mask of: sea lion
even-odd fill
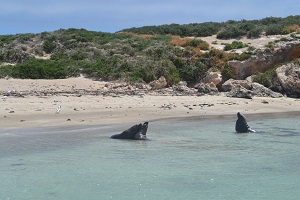
[[[145,122],[140,129],[134,136],[133,139],[136,140],[143,140],[147,139],[146,135],[148,127],[148,122]]]
[[[246,118],[246,117],[239,112],[238,111],[237,116],[238,118],[236,122],[235,128],[236,132],[240,133],[255,132],[256,132],[256,131],[250,128],[247,123]]]
[[[141,140],[145,140],[147,139],[146,134],[148,127],[148,122],[143,123],[145,124],[137,124],[126,130],[119,134],[112,135],[111,138],[114,139],[126,139]]]

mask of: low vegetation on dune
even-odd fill
[[[7,77],[38,79],[53,79],[75,77],[84,74],[88,77],[109,81],[119,80],[131,82],[143,82],[148,83],[162,76],[166,78],[169,85],[176,84],[180,81],[185,81],[190,84],[195,83],[203,79],[207,71],[220,71],[227,79],[235,77],[226,63],[231,60],[245,60],[255,53],[255,48],[238,41],[226,44],[223,50],[212,48],[210,44],[196,37],[217,34],[217,38],[233,38],[245,36],[250,37],[258,37],[262,34],[290,34],[299,31],[300,16],[292,16],[285,18],[266,18],[261,20],[243,21],[230,21],[222,23],[215,23],[211,22],[198,24],[180,25],[176,24],[126,29],[116,33],[107,33],[90,31],[83,29],[62,29],[52,32],[44,32],[37,34],[0,35],[0,78]],[[246,48],[247,50],[240,54],[233,54],[230,49]]]
[[[241,37],[255,38],[259,37],[263,33],[267,35],[277,35],[288,34],[294,32],[299,29],[300,23],[300,16],[289,16],[285,18],[273,17],[269,17],[258,20],[239,20],[241,21],[230,20],[226,22],[215,22],[195,23],[182,25],[176,24],[165,25],[155,26],[146,26],[138,28],[131,28],[122,30],[122,31],[135,33],[140,34],[160,34],[164,35],[168,34],[173,35],[178,35],[182,37],[203,37],[215,35],[220,39],[227,39]]]

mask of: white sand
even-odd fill
[[[17,128],[50,126],[92,125],[118,124],[125,123],[137,123],[168,118],[200,116],[207,117],[216,117],[228,115],[236,116],[236,112],[241,112],[246,115],[267,113],[300,112],[300,100],[289,98],[262,98],[254,97],[254,99],[231,98],[220,96],[203,96],[199,97],[191,96],[152,96],[148,95],[142,96],[123,96],[119,97],[83,95],[79,97],[71,94],[66,94],[51,96],[34,96],[16,97],[10,96],[0,100],[0,130]],[[61,80],[38,80],[0,79],[1,91],[16,90],[17,92],[34,91],[48,91],[55,90],[71,92],[75,88],[79,89],[92,90],[103,87],[105,83],[91,80],[80,77]],[[60,104],[61,110],[59,114],[56,114],[56,109]]]

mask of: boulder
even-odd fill
[[[270,97],[277,98],[282,97],[282,94],[273,91],[258,83],[253,83],[249,81],[251,79],[245,80],[237,80],[229,79],[229,80],[225,82],[222,86],[223,91],[227,93],[225,94],[230,97],[247,98],[251,99],[253,96],[264,97]]]
[[[222,85],[222,90],[225,92],[231,91],[234,87],[234,86],[239,85],[243,87],[248,90],[251,90],[252,88],[252,83],[250,81],[246,80],[238,80],[230,79],[228,80],[224,83]]]
[[[297,60],[297,61],[282,66],[276,69],[276,74],[279,81],[283,89],[283,91],[288,95],[286,96],[296,97],[300,97],[300,60]]]
[[[204,79],[204,82],[207,83],[214,83],[214,85],[218,85],[221,81],[222,83],[222,77],[221,72],[208,72],[208,73]]]
[[[219,92],[216,86],[213,82],[209,83],[201,83],[195,86],[196,89],[198,89],[198,93],[203,94],[207,94],[214,95],[218,93],[219,93]]]
[[[258,83],[254,83],[256,82],[252,83],[252,91],[254,96],[263,97],[269,97],[278,98],[283,97],[283,95],[279,93],[275,92],[268,88],[267,88],[264,86]]]
[[[236,84],[234,85],[233,85],[230,91],[226,93],[226,96],[231,97],[244,98],[251,99],[253,98],[253,94],[252,91],[245,88],[241,85]]]
[[[167,86],[167,82],[164,76],[161,76],[159,79],[151,82],[150,81],[150,85],[152,89],[161,89]]]

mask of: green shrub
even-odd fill
[[[222,73],[222,81],[224,82],[232,78],[233,79],[235,79],[235,76],[232,69],[231,69],[229,64],[227,62],[224,66],[224,70],[223,68],[221,75]]]
[[[65,78],[69,76],[70,75],[75,76],[74,71],[77,71],[67,65],[69,64],[67,63],[48,60],[38,59],[31,59],[24,63],[13,66],[12,67],[13,72],[11,74],[12,77],[26,79],[56,79]],[[68,69],[74,73],[72,74],[68,74]]]
[[[237,38],[243,36],[244,36],[248,33],[236,26],[232,26],[227,29],[222,31],[217,34],[217,39],[226,39]]]
[[[238,41],[234,41],[230,44],[226,44],[224,48],[224,51],[228,51],[233,49],[237,49],[246,47],[249,46],[245,44],[242,42]]]
[[[253,82],[256,82],[261,84],[265,86],[266,87],[270,87],[272,83],[274,78],[276,75],[276,69],[281,65],[278,65],[273,68],[269,70],[264,73],[260,73],[256,74],[253,78]]]
[[[268,26],[265,31],[266,33],[266,35],[278,35],[283,34],[283,30],[282,32],[283,28],[282,25],[278,25],[276,24],[274,25]]]
[[[109,58],[111,59],[106,58],[102,58],[92,62],[83,62],[82,67],[83,72],[90,76],[95,77],[101,78],[108,81],[115,80],[122,77],[122,79],[125,73],[125,75],[129,72],[133,70],[130,65],[126,62],[118,60],[119,59]]]
[[[180,76],[179,71],[173,63],[167,60],[163,60],[160,64],[160,66],[155,73],[156,73],[156,77],[160,78],[158,77],[164,76],[166,79],[169,86],[179,83],[180,79]]]
[[[43,46],[43,50],[47,53],[52,53],[52,52],[56,47],[56,43],[51,41],[48,41],[48,40],[44,42]]]
[[[76,52],[71,55],[71,59],[77,61],[86,59],[88,56],[86,55],[88,54],[82,51],[78,51]]]
[[[3,78],[7,76],[10,77],[12,77],[13,70],[14,72],[13,66],[9,65],[4,65],[6,66],[0,66],[0,78]]]
[[[62,60],[68,60],[69,58],[69,57],[68,53],[64,50],[59,50],[61,51],[58,51],[52,54],[50,57],[51,60],[57,60],[55,61]]]
[[[297,39],[297,35],[293,33],[291,33],[290,36],[291,38],[296,39]]]
[[[252,55],[252,53],[248,52],[244,52],[238,56],[235,57],[236,60],[243,61],[249,59]]]
[[[274,42],[270,42],[272,41],[268,42],[269,43],[264,46],[266,47],[273,51],[275,49]]]
[[[209,44],[206,42],[202,40],[196,39],[192,39],[194,40],[190,40],[186,42],[186,46],[197,47],[201,49],[202,50],[208,50],[209,48]]]
[[[152,71],[150,67],[140,67],[129,73],[128,72],[127,79],[130,82],[144,82],[148,83],[156,79],[154,72]]]
[[[249,30],[247,33],[247,38],[256,38],[260,37],[260,35],[262,32],[262,28],[256,28]]]

